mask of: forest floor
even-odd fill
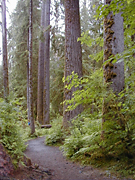
[[[26,156],[31,159],[32,163],[33,164],[29,167],[22,167],[14,173],[14,174],[11,178],[11,179],[24,180],[117,180],[119,179],[128,180],[130,179],[122,178],[118,178],[116,177],[108,171],[106,170],[97,169],[90,166],[84,166],[74,162],[67,160],[59,149],[58,147],[50,146],[48,146],[44,144],[45,140],[45,137],[41,137],[33,140],[30,140],[26,143],[28,144],[27,148],[25,152]]]

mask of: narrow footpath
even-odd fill
[[[119,179],[111,175],[110,174],[108,171],[101,171],[97,169],[93,168],[89,166],[82,166],[80,165],[67,160],[66,159],[61,152],[58,147],[48,146],[47,147],[44,143],[45,141],[45,137],[41,137],[36,139],[28,141],[28,146],[25,152],[26,156],[31,159],[32,163],[38,169],[43,169],[45,173],[46,171],[47,177],[43,177],[42,175],[41,179],[56,180],[115,180]],[[124,180],[126,180],[125,177]]]

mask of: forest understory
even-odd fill
[[[95,168],[91,166],[83,165],[81,165],[78,163],[67,160],[59,149],[60,148],[52,146],[48,146],[44,145],[45,137],[41,137],[31,140],[29,140],[27,144],[28,144],[25,154],[28,158],[30,158],[32,163],[28,164],[26,162],[27,166],[26,167],[20,166],[20,168],[14,172],[14,174],[9,178],[16,180],[31,180],[29,179],[36,180],[87,180],[121,180],[131,180],[131,178],[116,177],[116,175],[115,175],[108,170],[104,170],[99,168]]]

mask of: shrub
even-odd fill
[[[66,136],[64,130],[63,132],[62,123],[62,117],[52,120],[51,125],[52,123],[52,126],[50,130],[49,131],[48,135],[46,137],[45,144],[50,145],[54,145],[55,143],[55,145],[63,142],[63,141],[65,137]]]
[[[65,140],[63,146],[59,147],[63,150],[65,156],[69,157],[73,159],[83,159],[85,155],[85,157],[89,156],[90,157],[94,151],[98,148],[100,147],[98,146],[99,142],[101,129],[101,119],[95,120],[93,120],[89,118],[84,118],[84,120],[80,122],[80,118],[75,120],[72,121],[71,134]],[[83,158],[80,158],[82,157],[83,155]]]
[[[17,108],[17,105],[15,101],[12,101],[6,102],[2,99],[0,99],[0,135],[0,141],[8,151],[8,152],[14,160],[15,164],[17,163],[23,154],[24,149],[25,151],[25,146],[24,144],[22,135],[20,133],[21,129],[20,125],[20,121],[19,121],[21,113],[19,109],[19,104]]]

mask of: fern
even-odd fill
[[[25,151],[25,147],[24,143],[23,138],[20,132],[21,132],[20,121],[19,123],[20,115],[20,111],[18,107],[17,106],[17,102],[13,101],[6,102],[2,99],[0,99],[0,135],[0,141],[8,151],[12,158],[17,160],[18,161],[20,160],[23,154],[24,149]]]

